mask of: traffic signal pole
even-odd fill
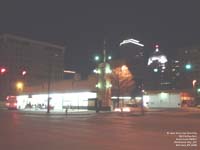
[[[107,57],[105,45],[105,41],[104,40],[103,57],[102,62],[98,64],[98,68],[97,70],[98,76],[97,93],[96,110],[96,112],[98,112],[100,111],[102,107],[110,107],[111,93],[111,88],[110,81],[107,75],[107,74],[111,73],[110,65],[107,62]],[[108,60],[112,58],[109,55]]]

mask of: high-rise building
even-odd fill
[[[181,48],[183,49],[178,49],[177,48],[176,53],[173,57],[169,57],[167,63],[161,63],[161,62],[166,60],[165,55],[159,51],[158,50],[154,52],[153,53],[149,59],[148,63],[149,67],[149,72],[152,72],[149,74],[151,77],[151,82],[150,89],[165,89],[190,90],[194,90],[193,80],[198,82],[196,83],[200,83],[200,48]]]
[[[151,89],[156,89],[156,90],[160,89],[164,89],[168,88],[169,84],[170,84],[169,80],[167,76],[168,62],[167,56],[162,52],[159,49],[159,45],[156,45],[155,48],[155,50],[151,55],[148,60],[148,64],[147,62],[148,67],[149,77],[150,77],[148,83],[148,88]]]
[[[50,80],[52,82],[63,79],[64,61],[64,47],[48,43],[29,39],[13,35],[8,34],[0,35],[0,66],[1,70],[0,83],[0,90],[1,98],[11,94],[16,94],[16,81],[20,81],[25,85],[31,86],[44,83]]]
[[[200,81],[200,48],[198,47],[194,48],[188,48],[178,49],[177,52],[177,58],[180,62],[181,67],[180,71],[181,75],[181,80],[180,87],[191,88],[193,87],[192,82],[193,80],[197,80],[199,83]]]
[[[125,40],[121,43],[120,44],[120,59],[124,60],[124,61],[128,66],[130,70],[133,74],[135,79],[142,80],[144,80],[145,79],[146,63],[144,55],[144,45],[140,43],[140,41],[133,39],[127,39],[129,40]]]
[[[142,90],[144,83],[145,85],[147,80],[146,76],[147,70],[146,64],[146,60],[144,54],[144,45],[137,40],[133,39],[127,39],[120,43],[120,58],[128,67],[133,76],[134,84],[134,88],[132,92],[132,96],[136,96],[141,94],[141,90]]]
[[[179,83],[181,78],[181,73],[182,67],[180,63],[180,60],[176,59],[169,59],[168,62],[168,67],[166,71],[167,76],[170,89],[180,89]]]

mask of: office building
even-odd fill
[[[51,80],[51,82],[57,81],[63,79],[64,61],[64,47],[44,42],[33,40],[26,38],[9,34],[2,34],[0,37],[0,66],[1,70],[0,83],[1,99],[8,95],[15,94],[21,91],[16,91],[16,82],[21,81],[24,87],[27,86],[31,86],[39,84],[43,84]]]
[[[180,82],[178,83],[180,88],[182,87],[190,89],[194,88],[193,87],[192,81],[195,80],[197,80],[199,84],[200,80],[200,48],[198,47],[192,47],[190,48],[186,48],[178,49],[177,52],[177,58],[180,62],[180,67],[181,65],[180,72]]]
[[[144,45],[140,43],[140,41],[133,39],[129,39],[122,41],[120,44],[120,59],[126,64],[133,75],[135,83],[135,86],[136,88],[147,82],[147,78],[146,77],[147,73],[146,60],[144,54]]]

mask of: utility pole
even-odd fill
[[[99,63],[97,69],[96,73],[98,74],[98,84],[96,85],[97,89],[97,95],[96,108],[96,112],[99,112],[102,108],[106,110],[109,108],[110,108],[111,94],[111,87],[110,80],[108,76],[111,72],[110,64],[106,61],[112,58],[111,57],[110,55],[107,59],[106,49],[105,47],[106,43],[104,39],[103,56],[103,61]]]
[[[51,80],[52,68],[52,64],[51,64],[49,59],[49,64],[48,77],[48,92],[47,105],[47,113],[50,113],[50,101],[51,97],[50,99],[50,94]]]

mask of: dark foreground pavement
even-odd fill
[[[180,111],[180,110],[152,112],[148,112],[143,116],[138,113],[134,114],[110,113],[101,113],[97,114],[93,113],[81,115],[82,114],[72,115],[56,115],[38,114],[14,111],[0,110],[0,149],[3,150],[200,150],[199,146],[176,146],[175,142],[178,135],[173,133],[181,134],[200,134],[200,113],[198,112]],[[200,137],[196,135],[198,138],[198,144]]]

